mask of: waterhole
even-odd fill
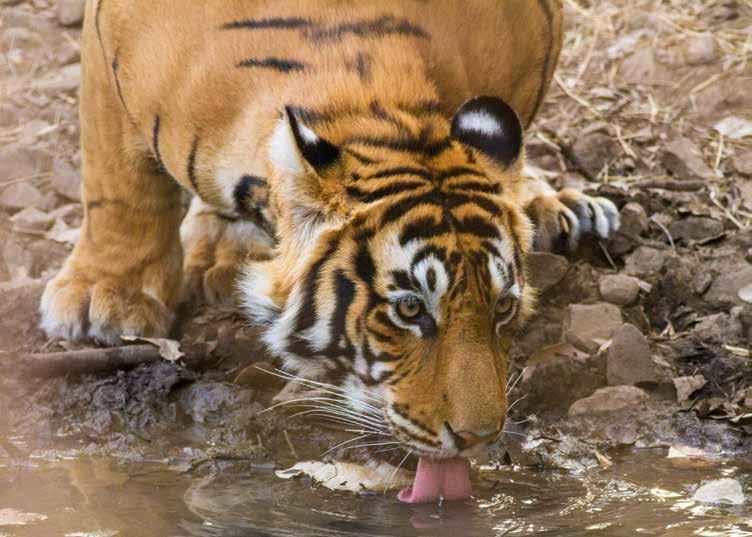
[[[752,537],[752,507],[749,501],[752,463],[741,459],[708,466],[676,465],[660,449],[616,455],[610,468],[596,467],[579,473],[510,466],[495,470],[473,472],[474,498],[465,502],[417,506],[398,503],[393,493],[358,496],[326,490],[305,479],[286,481],[278,479],[270,466],[196,477],[177,460],[135,462],[105,458],[53,455],[21,463],[0,458],[0,537],[113,537],[242,537],[407,536],[458,537],[522,535],[581,536]],[[740,505],[700,503],[692,499],[697,488],[706,482],[731,477],[746,490],[747,501]]]

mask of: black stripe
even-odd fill
[[[237,65],[237,67],[250,68],[256,68],[254,67],[276,70],[284,73],[302,71],[306,69],[306,65],[299,61],[269,57],[268,58],[258,59],[252,58],[244,60]]]
[[[102,49],[103,55],[105,55],[103,42],[101,32],[101,22],[100,24],[102,6],[105,0],[99,0],[96,10],[95,17],[95,26],[99,42]],[[105,57],[106,60],[106,54]]]
[[[414,191],[418,189],[427,187],[426,183],[413,181],[406,181],[404,182],[395,182],[380,188],[370,191],[366,191],[354,186],[347,186],[346,191],[349,196],[363,203],[371,203],[382,199],[388,196],[392,196]]]
[[[394,126],[401,132],[409,135],[410,131],[409,126],[404,123],[400,118],[387,111],[381,104],[376,101],[372,101],[369,107],[369,109],[373,116]]]
[[[413,281],[408,272],[404,270],[396,270],[391,272],[392,278],[396,287],[403,290],[414,290],[415,286]]]
[[[479,177],[487,178],[483,173],[468,167],[461,166],[459,167],[451,168],[447,170],[441,172],[437,178],[438,180],[443,181],[452,178],[465,175],[469,175]]]
[[[332,355],[341,354],[344,350],[339,348],[339,342],[342,336],[346,335],[346,329],[347,313],[354,299],[356,288],[354,282],[346,276],[343,270],[337,270],[334,275],[334,288],[336,300],[336,306],[331,319],[330,328],[330,345],[327,353]],[[348,350],[352,353],[352,348]]]
[[[440,260],[442,263],[446,263],[446,249],[443,247],[438,247],[431,244],[428,244],[416,253],[412,260],[411,265],[413,267],[420,263],[422,261],[430,256],[433,256]],[[447,271],[451,275],[451,271]]]
[[[434,217],[427,216],[418,219],[409,223],[403,230],[400,236],[400,244],[403,246],[413,240],[424,239],[431,239],[444,234],[451,232],[451,227],[447,221],[442,218],[437,224]]]
[[[452,184],[449,188],[453,190],[460,190],[490,194],[499,194],[501,189],[499,184],[495,184],[488,182],[484,183],[476,181],[466,181]]]
[[[408,167],[399,167],[397,168],[393,168],[380,171],[365,177],[366,180],[374,179],[378,179],[395,176],[404,175],[415,175],[427,180],[433,180],[433,175],[429,172],[420,168]]]
[[[362,38],[381,37],[391,35],[401,35],[429,39],[430,35],[425,30],[406,19],[395,17],[391,15],[386,15],[376,19],[340,24],[330,27],[315,29],[308,32],[307,36],[314,40],[338,40],[349,34]]]
[[[159,146],[159,139],[161,124],[161,120],[159,114],[155,118],[153,128],[152,139],[154,156],[158,167],[160,172],[168,172],[162,160],[160,151]]]
[[[451,209],[454,209],[465,204],[472,204],[494,216],[502,213],[503,209],[494,201],[481,195],[474,194],[454,193],[447,194],[446,202],[446,206]]]
[[[452,146],[453,142],[451,138],[447,138],[432,142],[428,142],[418,139],[398,139],[383,137],[353,137],[344,141],[342,145],[362,145],[372,147],[388,149],[396,151],[404,151],[424,154],[429,157],[434,157]]]
[[[346,67],[351,70],[354,70],[357,74],[362,83],[370,83],[372,79],[372,66],[373,60],[371,55],[363,52],[358,52],[353,62],[346,62]]]
[[[496,257],[501,257],[501,252],[500,254],[499,250],[496,248],[497,247],[487,240],[483,240],[481,243],[481,247],[492,255]]]
[[[471,234],[477,237],[486,238],[499,238],[499,229],[487,220],[487,219],[474,216],[468,216],[458,222],[458,232]]]
[[[414,116],[437,114],[442,114],[441,103],[436,100],[428,100],[426,101],[419,101],[415,103],[408,103],[399,105],[399,109]]]
[[[536,103],[531,114],[526,123],[526,128],[530,125],[537,114],[542,104],[547,88],[547,77],[550,65],[552,49],[554,44],[553,27],[553,15],[548,0],[538,0],[539,6],[544,13],[547,23],[547,38],[546,53],[542,68],[541,82],[536,97]]]
[[[192,186],[195,193],[201,197],[199,191],[197,178],[195,170],[195,165],[199,143],[199,139],[198,135],[195,135],[192,144],[190,152],[188,156],[187,167],[187,172],[189,180]]]
[[[344,148],[345,153],[346,152],[360,162],[365,165],[371,165],[376,164],[381,161],[379,161],[372,159],[364,155],[349,148]]]
[[[120,101],[129,118],[131,117],[124,99],[121,85],[118,74],[119,64],[119,49],[115,54],[112,64],[112,69],[118,95]]]
[[[309,19],[300,17],[289,17],[285,18],[251,19],[231,22],[226,24],[220,28],[224,30],[243,29],[255,30],[258,29],[297,29],[311,26],[313,22]]]
[[[438,191],[433,190],[429,192],[417,196],[413,196],[401,199],[384,212],[381,219],[381,228],[401,218],[410,211],[420,206],[430,205],[442,208],[444,200]]]
[[[241,214],[247,214],[255,209],[258,210],[259,206],[266,205],[258,201],[250,190],[255,187],[267,188],[268,184],[264,179],[254,176],[244,175],[237,184],[234,190],[233,195],[235,202],[237,212]]]
[[[380,310],[379,310],[374,313],[373,317],[374,321],[376,321],[386,329],[391,330],[393,329],[404,330],[399,327],[395,325],[386,313]]]

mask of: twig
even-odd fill
[[[667,228],[657,219],[654,214],[650,219],[650,221],[656,224],[664,233],[667,237],[671,247],[676,255],[677,251],[674,240],[671,234]]]
[[[287,430],[283,428],[283,434],[289,449],[294,459],[297,460],[298,456]]]
[[[159,349],[151,345],[135,345],[111,348],[97,348],[55,353],[33,354],[22,355],[20,361],[25,374],[32,377],[39,377],[48,378],[72,374],[77,375],[109,372],[122,369],[129,369],[145,363],[150,363],[162,360]]]
[[[706,181],[685,181],[663,180],[654,179],[652,180],[642,181],[635,183],[636,187],[648,189],[659,189],[680,192],[692,192],[701,190],[707,186]]]

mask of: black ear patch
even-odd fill
[[[522,146],[522,126],[515,111],[500,98],[489,96],[481,96],[469,100],[463,104],[453,118],[451,132],[452,137],[467,145],[480,151],[489,157],[505,166],[509,165],[518,159]]]
[[[320,137],[303,123],[296,115],[293,108],[288,106],[286,109],[290,124],[298,149],[304,158],[318,173],[335,162],[340,156],[340,152],[339,148]]]

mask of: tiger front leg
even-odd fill
[[[178,235],[181,213],[179,187],[170,177],[160,171],[146,154],[126,155],[118,135],[98,133],[94,136],[84,123],[83,149],[84,153],[83,185],[84,215],[81,238],[58,275],[48,283],[41,300],[42,326],[49,336],[75,340],[91,339],[110,345],[119,344],[121,335],[163,337],[169,333],[178,299],[181,279],[182,251]]]
[[[535,236],[534,245],[536,250],[554,252],[574,251],[585,237],[590,236],[600,239],[608,239],[619,229],[620,221],[618,209],[610,200],[602,197],[593,197],[571,188],[564,189],[558,192],[544,181],[536,178],[527,178],[525,186],[525,198],[522,206],[535,225]]]

